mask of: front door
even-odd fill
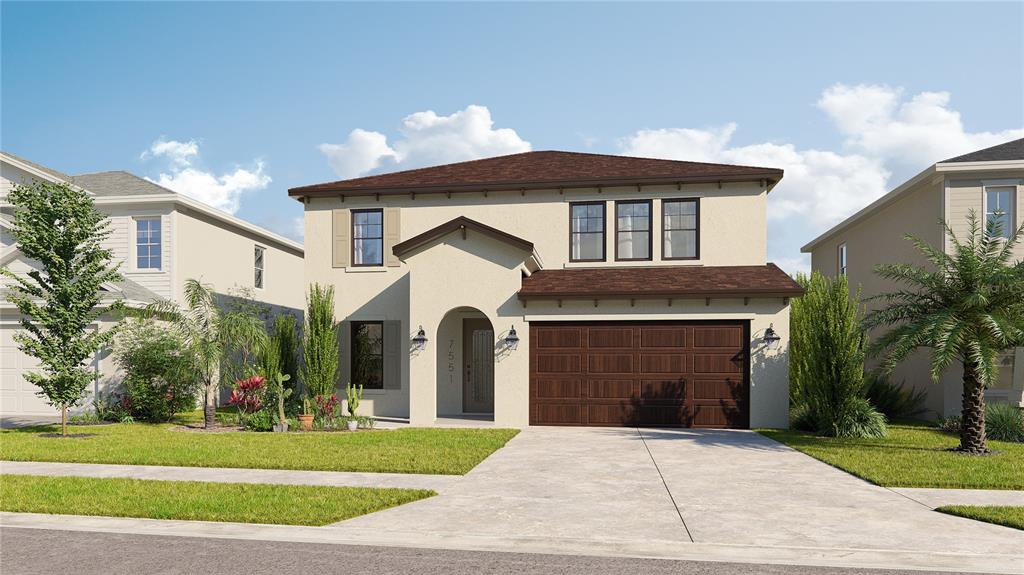
[[[494,332],[488,319],[468,318],[463,320],[463,358],[465,367],[463,382],[463,413],[494,413]]]

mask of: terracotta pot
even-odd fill
[[[298,418],[302,431],[312,431],[313,429],[314,415],[299,415]]]

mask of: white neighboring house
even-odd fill
[[[111,234],[104,244],[113,251],[115,262],[119,262],[123,281],[104,286],[110,302],[118,298],[135,308],[162,298],[181,302],[184,282],[191,277],[213,285],[217,293],[226,295],[241,288],[251,291],[253,298],[279,311],[289,311],[301,317],[304,301],[304,254],[303,245],[122,170],[70,176],[0,151],[0,265],[18,272],[30,270],[35,264],[20,253],[11,235],[12,207],[6,199],[12,185],[36,179],[70,183],[84,189],[94,197],[96,207],[110,217]],[[35,359],[22,354],[12,337],[20,328],[18,310],[4,298],[0,303],[0,416],[55,415],[57,411],[36,395],[37,388],[25,381],[21,374],[35,367]],[[95,393],[119,382],[120,378],[108,349],[96,355],[93,364],[99,375],[80,410],[89,405]],[[103,316],[98,327],[109,327],[116,318]]]

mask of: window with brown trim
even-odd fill
[[[600,202],[570,203],[570,261],[577,262],[593,262],[605,260],[605,202]]]
[[[377,321],[357,321],[351,323],[352,345],[351,378],[352,384],[357,386],[362,385],[364,389],[383,389],[383,322]]]
[[[847,276],[847,267],[848,249],[846,243],[843,243],[838,246],[838,252],[837,256],[838,264],[838,269],[839,275],[843,276]]]
[[[674,200],[662,200],[662,216],[663,224],[662,228],[663,246],[662,258],[666,260],[694,260],[699,259],[699,201],[695,199],[678,199]]]
[[[651,200],[645,200],[631,201],[616,201],[616,261],[636,261],[652,259],[651,214]]]
[[[352,210],[352,266],[383,266],[383,209],[368,209],[366,210]]]

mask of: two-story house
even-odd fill
[[[827,275],[847,275],[852,291],[861,288],[863,297],[894,291],[899,287],[873,273],[876,265],[897,262],[928,265],[924,259],[903,236],[911,234],[934,246],[951,247],[940,222],[946,221],[962,242],[968,237],[968,214],[973,210],[982,225],[990,219],[1000,219],[1004,236],[1024,221],[1024,138],[936,163],[804,246],[801,251],[811,254],[813,269]],[[893,373],[894,380],[927,392],[927,409],[934,414],[945,416],[959,413],[962,399],[962,367],[951,368],[937,385],[931,382],[928,352],[920,351]],[[986,391],[986,400],[1007,402],[1024,407],[1024,347],[1005,352],[1001,358],[998,381]],[[1024,245],[1017,245],[1015,254],[1018,259],[1024,258]]]
[[[112,251],[124,280],[104,287],[107,301],[122,299],[128,306],[141,307],[161,298],[182,302],[184,282],[190,278],[200,279],[228,298],[239,290],[249,291],[253,299],[282,311],[290,311],[300,317],[304,308],[303,245],[124,171],[104,172],[71,176],[4,152],[0,152],[0,264],[16,272],[26,272],[37,265],[22,255],[11,234],[11,207],[6,196],[13,185],[37,179],[69,183],[92,194],[97,209],[109,216],[111,234],[103,244]],[[37,389],[22,378],[22,373],[35,367],[34,359],[20,352],[12,336],[20,329],[18,310],[4,298],[0,302],[0,415],[52,415],[56,412],[35,394]],[[108,349],[103,351],[93,361],[98,375],[91,395],[121,380]],[[118,319],[105,315],[98,327],[107,327]]]
[[[786,427],[788,422],[788,344],[789,299],[803,293],[798,284],[766,258],[766,196],[784,174],[776,169],[550,151],[538,151],[301,187],[288,191],[305,205],[306,282],[336,286],[336,311],[341,322],[341,380],[364,385],[363,409],[370,415],[408,418],[413,425],[442,425],[449,418],[475,418],[505,426],[552,425],[603,426]]]

